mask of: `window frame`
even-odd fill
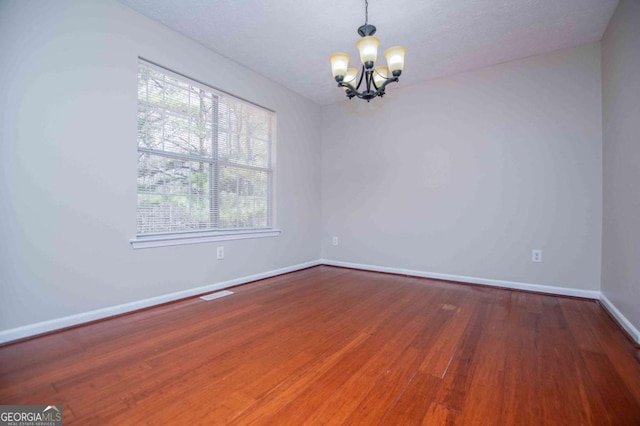
[[[250,101],[214,87],[203,82],[155,63],[139,56],[137,63],[136,81],[139,79],[139,67],[142,65],[177,79],[192,86],[197,87],[215,96],[231,98],[262,110],[269,114],[268,165],[264,167],[225,161],[220,159],[213,152],[210,158],[143,147],[136,143],[136,155],[145,154],[190,161],[206,162],[211,170],[215,169],[215,177],[220,173],[221,167],[232,167],[237,169],[262,171],[267,173],[266,187],[267,209],[267,226],[254,228],[215,228],[204,230],[190,230],[137,234],[138,228],[136,224],[136,235],[128,241],[134,249],[191,244],[244,239],[272,237],[280,235],[281,230],[275,227],[275,178],[276,174],[275,159],[275,143],[277,119],[276,112]],[[209,191],[211,195],[211,202],[217,205],[220,201],[220,188],[211,181],[209,185]],[[215,132],[218,132],[218,121],[212,123]],[[136,103],[139,109],[140,101],[137,95]],[[213,148],[217,153],[218,148],[216,144]],[[136,189],[136,199],[139,193]],[[215,213],[210,209],[210,215]],[[219,214],[217,207],[214,211]],[[138,208],[136,200],[136,213]]]

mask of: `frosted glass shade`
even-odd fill
[[[359,71],[355,68],[348,68],[345,76],[343,82],[351,84],[353,87],[357,83],[356,79],[358,72]]]
[[[355,44],[359,51],[362,64],[365,65],[366,62],[371,62],[375,63],[377,56],[377,51],[380,43],[379,39],[373,36],[367,36],[362,38]]]
[[[347,72],[348,67],[348,63],[350,58],[348,54],[342,52],[338,52],[331,55],[329,59],[331,64],[332,72],[333,77],[340,76],[345,76]]]
[[[383,66],[379,66],[374,68],[373,77],[375,84],[378,88],[385,82],[388,77],[388,71],[387,67]]]
[[[395,46],[387,49],[384,53],[389,71],[392,73],[397,70],[402,71],[404,67],[404,60],[406,49],[401,46]]]

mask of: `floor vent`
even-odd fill
[[[234,294],[232,291],[228,291],[224,290],[226,291],[222,291],[214,293],[199,297],[202,299],[207,301],[212,300]]]

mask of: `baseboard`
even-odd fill
[[[619,325],[629,336],[633,340],[636,345],[640,345],[640,331],[625,317],[607,297],[603,294],[601,294],[599,299],[602,305],[615,320]]]
[[[45,333],[70,327],[93,321],[99,320],[165,303],[235,286],[319,265],[320,261],[316,260],[296,265],[214,284],[199,287],[127,303],[55,319],[6,330],[0,331],[0,344],[31,337]]]
[[[371,271],[390,273],[411,276],[492,286],[497,287],[522,290],[549,294],[569,296],[593,299],[599,300],[604,308],[627,334],[636,345],[640,346],[640,332],[615,306],[606,296],[599,291],[593,291],[518,282],[445,274],[435,273],[397,268],[370,265],[322,259],[319,264],[341,267]]]
[[[321,259],[320,263],[326,265],[350,268],[371,271],[390,273],[411,276],[475,284],[497,287],[560,295],[594,299],[599,299],[601,294],[599,291],[594,291],[527,283],[499,280],[447,274],[435,273],[397,268],[353,263],[325,259]]]
[[[158,305],[263,279],[319,265],[325,265],[419,277],[483,285],[559,295],[596,299],[600,301],[602,305],[628,334],[636,344],[640,346],[640,332],[615,306],[609,299],[598,291],[593,291],[518,282],[428,272],[381,266],[361,264],[323,259],[308,262],[223,282],[176,292],[155,297],[78,314],[6,330],[0,332],[0,344],[31,337],[50,332]]]

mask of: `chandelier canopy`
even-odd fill
[[[396,46],[389,48],[383,52],[388,66],[375,66],[380,40],[374,36],[377,27],[368,23],[368,0],[365,0],[365,24],[358,28],[358,34],[362,37],[356,44],[360,57],[362,68],[360,74],[356,68],[349,68],[348,64],[350,59],[347,53],[339,52],[332,54],[329,59],[331,64],[332,73],[339,87],[343,87],[349,99],[356,97],[369,101],[378,96],[382,97],[385,93],[385,88],[389,83],[398,81],[404,66],[404,58],[406,50],[403,46]],[[361,92],[360,89],[364,82],[364,86]]]

